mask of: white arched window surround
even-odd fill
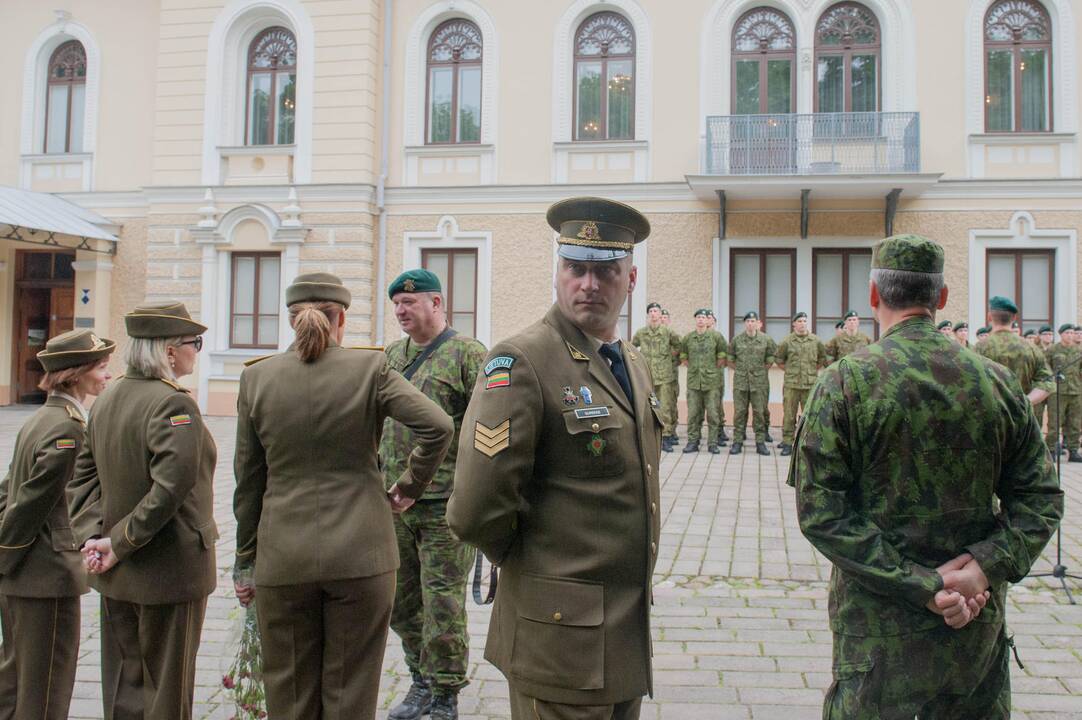
[[[244,146],[248,49],[252,41],[259,32],[273,26],[284,26],[293,33],[297,41],[297,81],[293,171],[293,182],[300,184],[310,182],[312,154],[312,124],[314,91],[315,37],[312,22],[299,0],[231,0],[216,18],[209,36],[204,116],[202,185],[218,185],[221,181],[221,160],[219,148]]]
[[[812,113],[814,105],[814,32],[822,14],[840,0],[740,0],[715,0],[704,21],[700,45],[700,100],[702,111],[700,117],[700,133],[705,134],[706,116],[731,114],[731,74],[732,36],[734,25],[743,14],[757,7],[770,7],[785,13],[795,26],[798,46],[797,94],[796,113]],[[901,0],[857,0],[875,14],[880,26],[882,66],[880,78],[883,112],[916,110],[916,45],[915,24],[909,4]]]
[[[20,154],[24,156],[40,155],[44,153],[44,135],[48,64],[53,52],[62,44],[71,40],[77,40],[83,45],[87,59],[82,156],[92,156],[95,151],[100,97],[101,51],[94,37],[86,27],[65,17],[45,28],[29,46],[24,60],[23,93],[21,115]],[[92,161],[88,157],[83,175],[85,190],[90,190],[90,168]],[[23,177],[23,186],[27,186],[28,179]]]

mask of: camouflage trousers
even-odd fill
[[[1011,699],[1009,669],[1010,652],[1002,623],[974,622],[959,631],[944,627],[902,636],[864,637],[834,634],[833,682],[824,701],[823,720],[933,720],[953,720],[961,718],[988,720],[1005,720],[1010,717]]]
[[[783,388],[783,410],[782,443],[793,445],[795,429],[798,413],[804,409],[810,394],[810,388],[793,388],[787,386]]]
[[[716,442],[720,429],[723,425],[722,404],[722,390],[716,387],[708,390],[699,390],[688,388],[687,393],[688,421],[688,442],[698,442],[702,436],[702,426],[705,416],[707,423],[707,438],[710,443]]]
[[[395,530],[401,563],[397,573],[397,587],[390,625],[402,641],[407,666],[413,675],[422,677],[435,687],[457,690],[467,684],[468,650],[466,588],[475,555],[474,549],[453,536],[446,524],[446,500],[422,500],[400,515],[395,516]]]
[[[1046,402],[1048,417],[1048,428],[1045,438],[1046,444],[1050,450],[1054,450],[1060,437],[1065,438],[1066,447],[1069,451],[1079,448],[1079,436],[1082,429],[1082,396],[1076,395],[1061,395],[1059,405],[1053,393]]]
[[[677,418],[677,410],[678,380],[665,383],[655,384],[653,390],[660,403],[661,418],[663,423],[662,434],[666,436],[675,434]]]
[[[769,389],[765,387],[759,387],[734,384],[733,394],[734,414],[734,424],[733,440],[734,444],[743,442],[745,438],[748,419],[749,405],[752,413],[753,426],[756,442],[765,442],[769,423],[768,408]]]

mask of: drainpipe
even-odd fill
[[[376,326],[375,345],[384,345],[385,302],[382,295],[386,285],[387,223],[385,201],[386,182],[388,175],[389,134],[390,126],[390,104],[393,0],[384,0],[383,25],[382,92],[382,114],[380,136],[380,171],[376,191],[376,200],[378,215],[378,251],[377,282],[374,294],[376,303],[375,322]]]

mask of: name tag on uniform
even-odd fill
[[[601,417],[608,417],[610,414],[608,406],[599,406],[597,407],[593,407],[577,409],[575,411],[575,415],[577,419],[582,420]]]

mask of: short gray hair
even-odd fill
[[[168,360],[167,347],[178,347],[184,338],[182,336],[166,338],[129,338],[125,353],[125,361],[127,365],[140,374],[146,377],[175,380],[176,376]]]
[[[880,299],[886,307],[897,310],[915,307],[920,307],[935,311],[939,303],[940,294],[944,286],[944,273],[928,273],[878,268],[872,268],[869,279],[876,285]]]

